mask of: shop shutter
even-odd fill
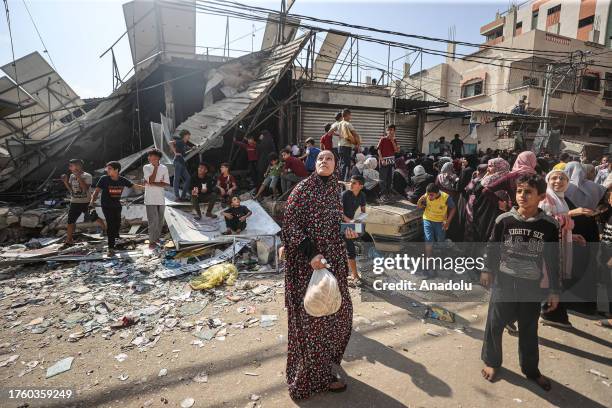
[[[300,142],[303,143],[306,139],[310,137],[314,138],[317,144],[324,133],[324,128],[325,124],[334,122],[336,113],[341,109],[327,106],[323,107],[311,106],[301,106],[300,123],[298,133]],[[352,123],[356,130],[362,138],[362,146],[376,146],[385,129],[385,110],[377,110],[351,109],[352,115]]]

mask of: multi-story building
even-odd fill
[[[477,138],[466,137],[464,141],[477,149],[497,148],[499,139],[520,131],[528,142],[534,138],[539,125],[539,119],[517,118],[509,114],[523,96],[528,102],[527,115],[541,116],[546,74],[547,69],[552,69],[552,92],[549,102],[550,128],[559,131],[563,140],[574,140],[607,146],[612,144],[612,50],[610,46],[610,2],[601,0],[565,1],[550,1],[542,0],[526,2],[496,16],[495,20],[481,27],[480,32],[485,38],[483,45],[477,52],[467,55],[455,55],[453,45],[449,46],[449,56],[446,62],[414,74],[405,76],[399,90],[403,96],[428,100],[444,99],[450,106],[438,112],[430,112],[424,131],[423,151],[427,152],[431,142],[444,135],[448,140],[456,133],[464,137],[470,133],[470,121],[480,123],[476,130]]]

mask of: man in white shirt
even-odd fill
[[[169,173],[167,167],[160,163],[162,156],[161,150],[153,149],[148,152],[148,158],[149,164],[145,165],[143,169],[145,184],[145,191],[144,200],[147,215],[149,236],[149,248],[154,249],[159,241],[164,223],[165,198],[164,189],[170,186],[169,179]]]

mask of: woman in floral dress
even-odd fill
[[[340,233],[340,226],[342,219],[342,209],[339,195],[340,191],[334,157],[331,151],[323,151],[317,156],[316,171],[296,186],[288,199],[283,222],[282,238],[287,261],[285,268],[285,302],[288,312],[288,351],[286,377],[290,394],[293,399],[307,398],[316,392],[327,391],[338,392],[346,389],[346,384],[336,378],[332,371],[332,364],[339,365],[350,337],[352,325],[352,306],[347,283],[347,254],[344,241]],[[313,270],[325,268],[321,262],[323,258],[328,261],[328,268],[336,277],[342,297],[341,308],[333,315],[322,317],[313,317],[307,314],[302,304]],[[346,238],[356,238],[355,232],[347,229]]]

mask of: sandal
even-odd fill
[[[328,391],[334,393],[340,393],[346,391],[347,387],[347,384],[339,381],[334,381],[336,382],[333,382],[328,385]],[[332,384],[341,384],[341,386],[337,387],[332,387]]]

